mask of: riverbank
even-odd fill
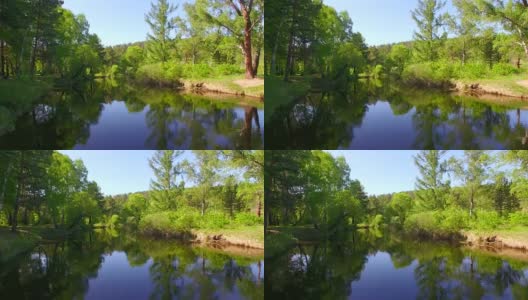
[[[305,77],[297,76],[291,77],[289,82],[285,82],[282,77],[274,76],[265,76],[267,96],[265,120],[269,120],[272,116],[277,108],[287,105],[298,98],[306,94],[310,89],[312,77]]]
[[[526,75],[514,75],[516,76],[511,76],[486,79],[480,79],[476,80],[466,79],[457,80],[453,81],[455,91],[476,96],[485,95],[498,96],[518,99],[528,101],[528,81]]]
[[[252,97],[264,100],[264,79],[259,77],[252,79],[244,79],[244,77],[240,75],[227,75],[216,78],[183,79],[182,78],[183,89],[190,91],[201,91],[233,95]]]
[[[264,231],[263,226],[243,226],[245,227],[240,227],[216,229],[192,229],[191,233],[193,237],[191,241],[194,243],[198,243],[206,245],[233,246],[264,250]]]
[[[13,130],[13,127],[17,116],[31,109],[33,104],[52,89],[52,85],[45,81],[36,81],[26,80],[10,79],[8,80],[0,80],[0,134]]]
[[[0,264],[7,262],[18,256],[31,250],[39,243],[40,237],[28,232],[12,232],[7,228],[0,228]]]
[[[519,226],[509,229],[480,230],[467,230],[462,232],[466,243],[471,246],[492,247],[492,248],[501,249],[505,248],[521,250],[528,250],[528,226]]]
[[[11,232],[10,227],[0,227],[0,263],[6,262],[16,257],[21,254],[28,252],[40,243],[64,239],[70,235],[74,230],[58,229],[46,227],[19,226],[16,232]]]
[[[313,243],[317,242],[323,239],[323,233],[315,228],[307,226],[269,226],[265,238],[265,243],[266,247],[265,254],[265,258],[272,258],[280,255],[296,245],[300,244]]]

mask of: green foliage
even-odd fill
[[[528,226],[528,213],[517,211],[519,212],[514,212],[508,215],[508,221],[511,226],[518,226],[516,225]]]
[[[414,35],[416,41],[415,46],[416,52],[421,61],[435,61],[438,57],[438,47],[441,46],[447,37],[447,33],[440,34],[439,32],[446,23],[447,16],[441,12],[445,6],[446,2],[445,0],[418,0],[418,7],[412,11],[412,19],[416,22],[418,29]]]
[[[467,216],[467,213],[459,209],[452,208],[442,211],[426,212],[416,213],[409,216],[404,224],[404,230],[411,234],[418,235],[435,236],[441,238],[452,238],[457,236],[464,229],[468,228],[469,224]]]
[[[519,74],[521,71],[517,68],[510,64],[506,63],[498,63],[493,66],[492,70],[492,74],[495,75],[502,76],[506,76],[510,75]]]
[[[470,224],[471,228],[479,230],[485,230],[496,229],[503,223],[503,219],[500,216],[496,211],[492,211],[478,210],[476,213],[477,217],[473,219]]]
[[[239,213],[235,216],[234,223],[239,225],[248,226],[258,225],[263,224],[263,218],[259,217],[252,213],[242,212],[243,213]]]

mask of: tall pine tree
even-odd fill
[[[151,205],[155,211],[173,210],[177,208],[176,196],[178,196],[182,189],[183,182],[179,184],[177,182],[177,177],[181,174],[180,165],[176,161],[183,152],[181,151],[167,150],[165,151],[157,151],[149,161],[149,164],[155,175],[155,179],[151,181]]]
[[[151,11],[144,17],[150,27],[151,31],[148,35],[147,49],[151,60],[158,62],[164,62],[168,61],[170,57],[171,33],[174,28],[174,24],[171,15],[178,8],[167,1],[169,0],[157,0],[157,3],[151,3]]]

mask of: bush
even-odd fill
[[[462,79],[477,79],[482,78],[488,76],[489,70],[489,69],[488,65],[481,63],[468,63],[464,65],[458,65],[456,73],[456,77]]]
[[[468,219],[468,213],[464,210],[453,208],[444,211],[440,214],[441,216],[440,227],[443,232],[450,233],[459,232],[469,226]]]
[[[524,212],[513,212],[515,213],[511,213],[508,217],[508,221],[511,226],[517,226],[519,225],[524,226],[528,226],[528,213]]]
[[[409,233],[415,235],[422,235],[450,239],[459,235],[461,231],[469,226],[467,214],[465,211],[456,208],[452,208],[444,211],[428,212],[417,213],[408,217],[404,224],[404,230]]]
[[[499,64],[495,64],[492,69],[492,73],[496,75],[505,76],[515,74],[519,74],[520,72],[520,70],[510,64],[506,63],[497,63]]]
[[[495,229],[500,226],[502,222],[501,218],[497,212],[493,211],[484,211],[480,210],[476,212],[476,216],[478,216],[473,220],[471,222],[471,228],[479,230],[486,230]]]
[[[436,214],[433,212],[420,212],[422,213],[411,214],[405,221],[404,226],[404,230],[409,233],[418,235],[431,233],[435,232],[438,228],[438,224],[436,220]]]
[[[222,212],[215,211],[211,211],[206,213],[204,217],[202,219],[201,226],[199,227],[203,228],[212,229],[216,229],[223,228],[230,223],[230,221],[228,217]]]
[[[215,75],[228,75],[239,74],[242,72],[241,71],[240,67],[236,65],[226,64],[221,64],[214,66]]]
[[[235,218],[234,223],[238,225],[247,226],[259,225],[263,224],[263,219],[261,216],[260,218],[254,214],[245,212],[244,213],[240,213],[235,216]]]
[[[455,75],[454,68],[451,64],[439,63],[423,63],[412,65],[405,69],[404,73],[402,75],[403,80],[408,84],[419,87],[436,87],[440,88],[452,85],[451,84],[450,81]]]
[[[194,228],[198,228],[200,224],[200,215],[198,211],[187,206],[176,211],[162,212],[149,214],[143,217],[139,224],[139,231],[146,233],[168,235],[180,235]]]

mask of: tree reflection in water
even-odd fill
[[[107,268],[114,266],[117,262],[112,262],[114,253],[125,253],[128,261],[127,267],[117,266],[120,278],[124,280],[135,278],[142,266],[147,266],[150,280],[126,287],[140,297],[141,292],[150,294],[150,299],[183,299],[192,298],[209,299],[231,297],[250,299],[264,299],[263,279],[256,269],[262,267],[262,259],[257,257],[232,256],[218,250],[186,246],[175,242],[144,240],[129,236],[118,236],[114,237],[99,232],[91,237],[87,235],[63,242],[43,244],[37,247],[30,253],[24,255],[0,267],[0,299],[85,299],[90,292],[112,298],[119,292],[112,283],[96,284],[92,280],[98,280],[100,270],[107,263]],[[110,290],[103,290],[110,285]]]
[[[51,93],[32,108],[28,108],[18,117],[3,118],[0,122],[0,147],[7,148],[48,149],[52,148],[67,149],[86,146],[91,149],[117,149],[130,148],[132,144],[135,148],[162,149],[174,148],[195,149],[232,149],[237,148],[250,149],[263,149],[263,140],[259,115],[263,109],[247,105],[253,102],[243,98],[179,93],[172,90],[143,89],[127,85],[117,87],[95,84],[78,90],[56,91]],[[249,118],[255,119],[256,129],[252,128]],[[0,111],[3,116],[3,107]]]
[[[289,104],[278,108],[266,124],[270,149],[433,149],[496,149],[500,148],[515,149],[528,149],[528,110],[515,104],[510,106],[490,104],[477,98],[423,90],[411,90],[377,82],[361,82],[351,86],[345,91],[313,91]]]
[[[360,291],[374,295],[378,299],[397,299],[414,292],[417,299],[480,299],[484,297],[500,299],[528,299],[528,261],[520,261],[504,258],[480,251],[467,249],[445,244],[410,241],[404,241],[388,236],[376,237],[368,233],[360,232],[347,237],[311,245],[299,245],[289,250],[286,254],[267,260],[268,270],[265,289],[266,295],[272,299],[356,299],[360,288],[368,287],[376,290]],[[385,254],[390,256],[389,263],[382,259]],[[383,274],[378,277],[372,274]],[[414,286],[414,291],[408,287]],[[360,293],[363,298],[365,293]]]

